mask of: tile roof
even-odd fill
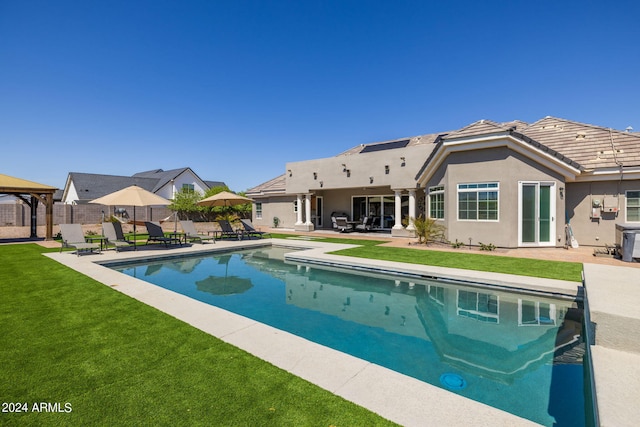
[[[615,130],[603,127],[548,116],[531,124],[518,120],[499,123],[488,120],[481,120],[454,131],[428,134],[407,138],[402,138],[369,144],[360,144],[341,153],[335,157],[358,154],[364,151],[376,150],[376,145],[380,145],[380,149],[403,149],[396,147],[400,141],[409,140],[408,146],[423,144],[436,144],[436,148],[431,153],[418,175],[422,172],[444,140],[506,132],[580,170],[589,170],[597,168],[609,168],[621,166],[636,167],[640,166],[640,133]],[[280,192],[285,190],[285,175],[282,175],[247,191],[250,193],[258,193],[269,188],[272,192],[276,187]]]
[[[247,190],[246,193],[248,195],[264,195],[268,193],[275,193],[284,192],[286,188],[286,177],[284,173],[268,181],[257,186]]]
[[[521,132],[525,135],[542,144],[581,164],[585,169],[618,167],[620,163],[626,166],[640,166],[640,134],[620,131],[598,126],[590,125],[553,117],[546,117],[530,125]]]

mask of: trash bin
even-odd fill
[[[633,262],[635,258],[640,258],[640,230],[624,230],[622,233],[622,240],[621,244],[622,254],[622,260],[626,262]]]
[[[640,258],[640,234],[640,224],[636,223],[618,223],[615,227],[616,244],[619,252],[619,255],[623,261],[632,262],[634,258]]]

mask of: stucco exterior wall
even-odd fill
[[[295,196],[274,196],[276,197],[255,198],[255,201],[252,206],[252,221],[254,226],[264,228],[273,227],[273,218],[278,217],[280,221],[278,227],[281,228],[293,228],[296,221],[296,215],[294,211],[294,201],[296,200]],[[256,218],[256,209],[255,202],[262,202],[262,218]]]
[[[353,154],[321,159],[287,163],[286,192],[292,194],[325,189],[342,189],[377,186],[388,186],[392,188],[410,188],[415,187],[415,176],[434,147],[434,143],[396,149],[357,154]]]
[[[615,239],[615,224],[626,223],[626,215],[625,208],[626,204],[625,195],[626,191],[640,191],[640,179],[630,181],[613,181],[568,183],[567,188],[567,214],[576,239],[580,245],[600,246],[617,243]],[[618,212],[599,212],[601,218],[592,218],[592,209],[595,199],[606,208],[614,207],[618,208]]]
[[[443,223],[447,228],[447,238],[451,241],[457,240],[468,244],[470,238],[473,245],[481,243],[511,248],[519,246],[518,236],[519,216],[518,195],[520,181],[542,181],[555,183],[555,202],[556,206],[554,218],[555,226],[554,240],[556,246],[564,246],[564,199],[560,197],[558,189],[564,186],[563,177],[539,165],[527,158],[505,147],[454,153],[450,155],[428,183],[427,187],[445,185],[445,219]],[[466,221],[457,219],[458,211],[457,185],[464,183],[483,183],[486,182],[499,182],[499,208],[498,221]]]

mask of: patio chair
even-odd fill
[[[238,239],[238,240],[242,239],[244,233],[234,230],[228,220],[219,220],[218,223],[221,229],[220,233],[220,237],[221,239],[226,236],[230,237],[234,237]]]
[[[205,240],[212,240],[215,244],[215,236],[213,236],[202,234],[197,231],[193,221],[190,220],[180,221],[181,228],[185,234],[186,240],[191,241],[198,241],[203,244]]]
[[[147,229],[149,236],[147,240],[146,244],[149,244],[149,242],[160,242],[164,244],[166,248],[169,244],[180,243],[180,240],[177,238],[166,237],[163,230],[159,223],[152,222],[146,221],[145,226]]]
[[[344,217],[336,217],[336,222],[337,228],[341,233],[350,232],[354,230],[352,224],[348,223],[347,219]]]
[[[265,232],[257,230],[249,219],[241,219],[241,222],[244,228],[244,234],[249,235],[249,236],[256,235],[262,238],[266,235],[272,236],[269,232]]]
[[[355,230],[361,232],[365,232],[370,230],[369,217],[364,217],[362,223],[355,226]]]
[[[106,246],[114,246],[118,253],[120,248],[133,246],[135,245],[125,239],[123,231],[120,223],[104,222],[102,225],[103,234],[107,239]]]
[[[81,251],[85,251],[92,252],[97,249],[100,254],[100,245],[96,243],[87,243],[81,226],[80,224],[60,224],[60,228],[62,237],[62,243],[60,253],[64,247],[71,247],[76,249],[77,256],[79,256]]]

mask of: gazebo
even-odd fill
[[[8,194],[16,196],[25,202],[31,208],[31,219],[30,223],[31,229],[30,238],[37,238],[37,209],[39,201],[46,206],[46,240],[52,240],[53,236],[53,196],[57,188],[22,179],[0,174],[0,194]]]

